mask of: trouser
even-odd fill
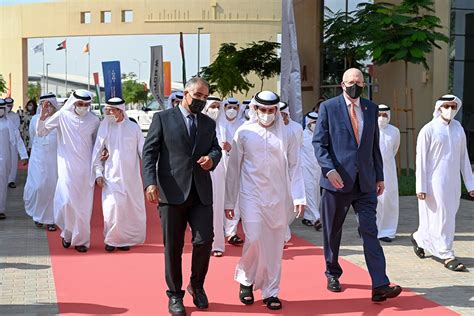
[[[213,237],[213,212],[212,205],[203,205],[200,200],[194,184],[186,201],[180,205],[175,205],[160,203],[159,207],[165,250],[165,275],[168,288],[167,295],[170,296],[184,297],[184,292],[182,289],[182,255],[184,244],[185,232],[188,222],[191,228],[193,250],[192,253],[192,262],[190,282],[193,288],[203,288],[205,277],[207,273],[210,259]]]
[[[335,192],[323,189],[321,203],[321,211],[323,227],[324,245],[324,251],[326,263],[326,277],[340,277],[343,271],[338,262],[338,258],[344,220],[351,204],[358,218],[359,228],[360,233],[363,240],[363,246],[365,259],[372,282],[373,288],[386,285],[390,283],[386,273],[386,263],[384,253],[377,236],[378,232],[376,224],[376,213],[377,199],[376,192],[365,193],[360,191],[359,183],[357,179],[353,189],[350,193]]]

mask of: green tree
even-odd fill
[[[27,95],[29,100],[38,100],[41,94],[41,86],[39,82],[35,82],[37,83],[30,83],[28,84],[28,88]]]
[[[0,73],[0,93],[2,93],[6,91],[6,84],[5,80],[4,80],[2,75]]]
[[[263,90],[264,79],[269,79],[279,74],[281,69],[280,58],[277,57],[277,49],[281,47],[280,43],[261,40],[261,41],[249,43],[246,48],[243,48],[237,52],[240,72],[245,76],[252,72],[256,74],[261,81],[260,90]]]
[[[405,105],[407,105],[408,95],[408,63],[417,64],[422,64],[426,70],[429,68],[426,58],[427,54],[433,51],[434,47],[439,48],[438,42],[448,42],[448,38],[443,34],[435,30],[441,28],[439,17],[429,14],[434,12],[433,7],[433,0],[403,0],[400,5],[395,5],[381,2],[373,4],[365,3],[360,5],[356,14],[357,22],[357,29],[361,32],[363,44],[360,49],[370,52],[375,63],[381,65],[391,62],[403,61],[405,66]]]
[[[123,97],[126,103],[132,103],[145,104],[148,99],[148,90],[146,84],[137,81],[136,78],[137,77],[135,73],[132,72],[128,74],[122,74],[121,79],[122,77],[122,91]]]
[[[217,56],[213,63],[206,67],[202,67],[201,76],[210,83],[210,93],[217,92],[221,98],[225,98],[238,92],[242,93],[244,90],[246,94],[253,85],[243,76],[240,67],[243,65],[239,64],[241,60],[235,43],[222,43]]]

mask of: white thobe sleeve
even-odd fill
[[[474,178],[467,150],[467,147],[465,134],[462,130],[461,154],[460,156],[461,162],[460,160],[461,172],[464,183],[468,192],[470,192],[474,190]]]
[[[238,131],[234,136],[232,144],[232,148],[228,162],[225,183],[225,198],[224,209],[234,209],[239,195],[240,187],[240,179],[241,167],[244,151],[241,139],[240,140]]]
[[[144,145],[144,142],[145,140],[142,133],[140,129],[138,127],[137,132],[137,139],[138,137],[137,148],[138,154],[140,158],[141,160],[142,158],[142,153]]]
[[[60,115],[62,115],[62,111],[59,111],[55,113],[50,117],[43,121],[39,118],[38,117],[38,122],[36,128],[36,134],[41,137],[48,135],[51,131],[59,126],[59,123]]]
[[[426,171],[427,163],[427,157],[428,151],[430,147],[430,135],[427,131],[426,127],[423,127],[420,132],[417,139],[416,152],[416,193],[427,193],[427,169]]]
[[[400,133],[398,128],[396,129],[395,130],[394,141],[393,150],[393,154],[395,157],[399,149],[400,143]]]
[[[95,178],[94,180],[100,177],[103,177],[104,167],[104,162],[100,160],[101,154],[105,146],[105,142],[104,142],[101,147],[100,142],[100,141],[101,140],[97,139],[95,144],[94,149],[95,156],[92,157],[93,172],[93,176],[95,173]],[[100,148],[96,148],[99,147],[100,145]]]
[[[16,144],[19,155],[22,161],[23,160],[28,159],[28,156],[26,148],[22,138],[19,132],[19,130],[15,130],[15,132]]]
[[[302,148],[300,139],[291,139],[288,143],[287,155],[288,165],[288,173],[290,178],[291,192],[292,197],[294,205],[306,205],[306,199],[303,175],[301,161],[301,152]]]
[[[32,118],[29,125],[28,130],[30,140],[30,144],[33,144],[35,136],[36,136],[36,126],[37,120]]]

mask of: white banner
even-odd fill
[[[289,104],[290,115],[293,120],[300,123],[303,121],[303,115],[301,95],[301,85],[300,66],[298,54],[296,31],[293,8],[293,0],[282,0],[282,34],[281,57],[281,77],[280,82],[281,100]]]
[[[151,46],[151,59],[150,63],[151,67],[150,72],[150,83],[149,81],[150,90],[153,95],[162,108],[164,108],[164,85],[163,62],[163,49],[161,45],[156,46]]]

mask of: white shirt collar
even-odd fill
[[[350,106],[351,105],[353,101],[352,101],[348,98],[344,92],[343,91],[343,96],[345,100],[347,106]],[[358,97],[354,103],[357,107],[360,107],[360,96],[359,99]]]
[[[183,116],[187,118],[189,115],[193,115],[196,116],[195,114],[191,113],[180,104],[178,106]]]

